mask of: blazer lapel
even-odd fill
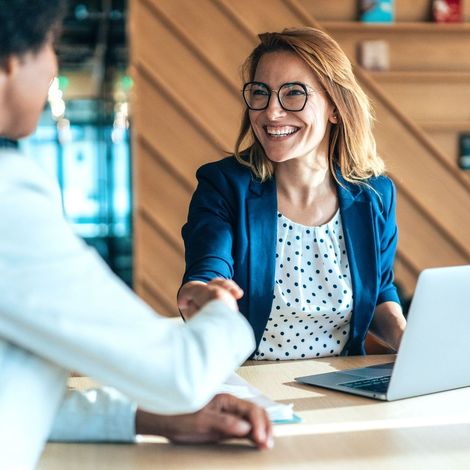
[[[277,202],[275,180],[272,178],[263,184],[253,180],[250,185],[249,197],[247,199],[247,204],[249,252],[248,284],[250,290],[246,294],[249,300],[248,311],[249,320],[253,326],[257,345],[260,343],[266,325],[268,320],[272,304],[274,284],[277,225]]]
[[[362,342],[362,338],[357,338],[362,332],[367,331],[375,307],[374,302],[377,285],[377,249],[374,234],[374,224],[371,203],[364,195],[361,189],[353,189],[349,190],[338,186],[338,193],[342,222],[352,281],[354,303],[351,321],[351,329],[349,341],[344,350],[347,355],[349,345],[358,340]]]

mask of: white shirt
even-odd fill
[[[64,438],[131,439],[135,405],[129,405],[129,400],[150,411],[163,414],[187,413],[197,410],[210,400],[215,390],[254,349],[253,333],[245,319],[218,301],[210,302],[198,315],[183,325],[157,315],[113,275],[96,253],[75,236],[63,218],[58,189],[32,162],[13,151],[0,152],[0,467],[5,468],[33,468],[50,431],[59,408],[62,414],[54,426],[54,439],[67,429],[69,434]],[[76,392],[63,400],[70,369],[89,376],[102,383],[115,387],[129,398],[125,399],[106,390],[97,395],[97,406],[92,405],[93,395],[85,397]],[[121,410],[117,419],[123,427],[112,434],[110,425],[100,429],[81,430],[74,436],[74,429],[80,429],[81,413],[74,417],[74,409],[88,410],[90,416],[104,412],[103,423],[113,416],[113,402]],[[73,403],[81,403],[78,409]]]
[[[320,226],[305,226],[291,221],[278,212],[275,283],[272,309],[260,345],[254,358],[265,360],[299,359],[339,355],[343,349],[349,337],[351,315],[353,304],[352,284],[339,209],[329,222]]]

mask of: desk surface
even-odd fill
[[[326,469],[363,468],[391,469],[470,468],[470,388],[451,391],[388,403],[297,384],[293,377],[391,361],[391,356],[370,356],[366,357],[331,358],[275,363],[251,363],[237,372],[267,395],[277,401],[294,404],[294,408],[304,421],[299,424],[275,426],[275,448],[270,451],[258,451],[241,441],[217,445],[187,446],[170,445],[162,438],[150,438],[137,445],[98,444],[48,444],[39,465],[40,470],[134,469],[159,468],[166,469],[255,469],[317,468]]]

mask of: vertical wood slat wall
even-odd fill
[[[166,315],[177,315],[175,300],[184,266],[183,251],[180,230],[185,220],[190,197],[195,187],[195,171],[202,164],[222,157],[231,151],[238,129],[242,109],[239,96],[240,80],[239,66],[255,44],[255,32],[308,24],[314,0],[162,0],[131,0],[130,7],[131,68],[135,83],[133,110],[133,139],[135,218],[135,287],[138,293],[159,312]],[[385,105],[379,102],[377,112],[381,119],[377,129],[378,145],[394,175],[398,175],[400,240],[397,268],[399,280],[412,291],[418,270],[428,266],[443,264],[463,264],[466,254],[458,247],[465,245],[470,229],[468,221],[459,223],[470,206],[465,200],[465,190],[429,156],[429,150],[400,127],[400,123]],[[450,192],[447,196],[428,190],[437,173],[443,178]],[[447,213],[442,209],[453,197],[460,207]],[[409,154],[417,154],[417,162],[410,173]],[[415,197],[415,182],[423,195],[422,200]],[[431,167],[420,177],[422,167]],[[347,5],[351,8],[351,0],[340,0]],[[450,243],[445,230],[452,231]],[[317,6],[332,3],[319,0]],[[437,213],[431,208],[437,204]]]

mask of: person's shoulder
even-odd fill
[[[388,199],[394,195],[395,191],[395,187],[393,182],[388,176],[384,175],[375,176],[370,178],[353,182],[347,180],[338,173],[339,184],[345,192],[355,199],[362,200],[375,200],[384,198]]]
[[[249,182],[252,178],[251,170],[246,166],[242,164],[232,155],[216,161],[204,164],[198,169],[197,174],[198,179],[202,177],[211,179],[223,177],[228,181],[239,182]]]
[[[39,193],[55,196],[58,190],[57,186],[51,178],[40,168],[36,162],[20,153],[19,151],[0,151],[0,182],[2,189],[15,187],[15,191],[23,191]]]
[[[395,186],[392,180],[389,176],[385,175],[379,175],[381,176],[372,177],[365,181],[365,190],[368,191],[373,196],[379,196],[382,198],[390,199],[395,193]]]
[[[377,191],[387,193],[393,191],[394,187],[394,183],[390,177],[384,174],[379,176],[369,178],[369,179],[365,181],[373,188]]]
[[[363,185],[363,191],[367,194],[368,198],[381,214],[383,212],[387,213],[394,204],[396,191],[395,186],[391,178],[386,175],[379,175],[381,176],[372,177],[366,180]]]

